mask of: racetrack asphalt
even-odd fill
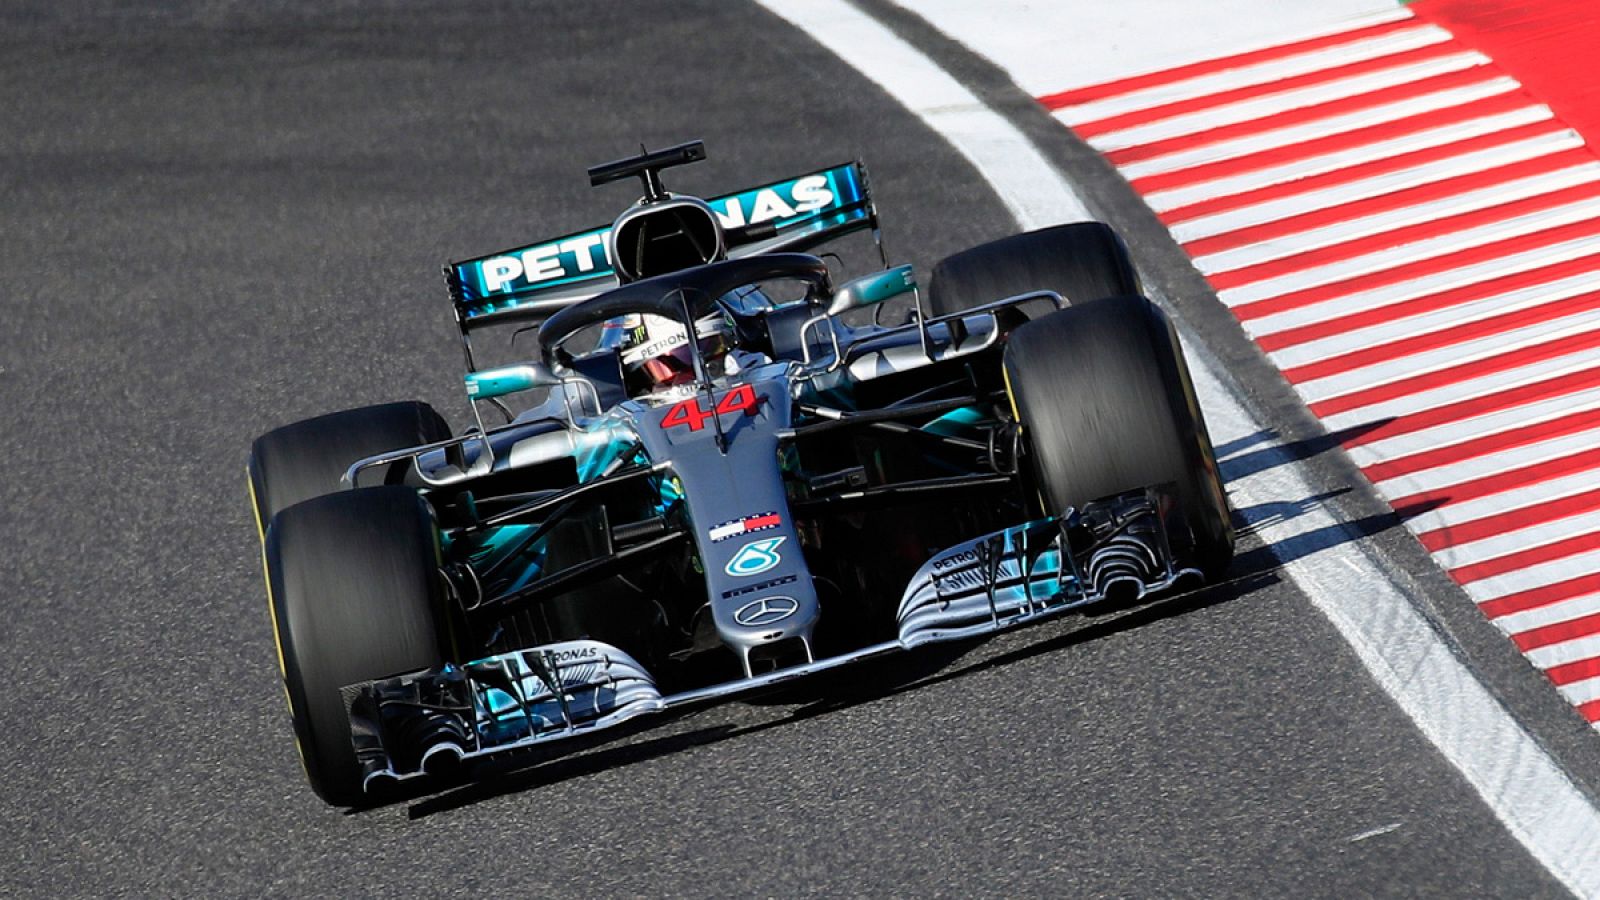
[[[608,221],[630,198],[624,188],[589,189],[582,168],[649,146],[704,137],[711,161],[668,174],[671,188],[715,194],[858,156],[868,161],[891,255],[927,270],[944,254],[1010,230],[1008,215],[966,163],[891,100],[806,37],[757,8],[708,2],[665,5],[195,3],[135,14],[107,4],[15,4],[0,12],[0,175],[8,202],[0,223],[0,523],[6,547],[0,569],[0,767],[0,894],[101,895],[689,894],[1554,895],[1560,891],[1372,682],[1329,624],[1276,571],[1270,552],[1246,544],[1233,582],[1116,615],[1069,619],[984,642],[890,659],[825,683],[808,697],[717,707],[583,754],[474,785],[351,814],[326,809],[303,784],[276,671],[242,466],[251,438],[274,425],[337,408],[417,396],[464,422],[460,355],[437,264]]]

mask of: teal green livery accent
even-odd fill
[[[989,418],[974,407],[964,407],[946,413],[931,421],[921,429],[927,432],[949,436],[959,436],[968,431],[974,426]]]
[[[850,310],[874,305],[915,290],[917,286],[911,265],[903,265],[853,279],[838,287],[827,310],[828,315],[833,316]]]
[[[579,447],[574,458],[579,483],[587,482],[599,476],[628,450],[635,449],[635,461],[642,461],[642,451],[638,451],[633,441],[613,439],[597,446],[584,445]]]
[[[527,363],[467,373],[463,378],[467,394],[470,400],[485,400],[540,387],[552,387],[561,383],[561,378],[539,363]]]

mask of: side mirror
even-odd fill
[[[903,265],[850,280],[836,289],[826,311],[826,316],[834,316],[852,309],[875,305],[916,289],[916,282],[910,265]]]
[[[468,400],[485,400],[540,387],[551,387],[562,383],[562,379],[541,363],[527,363],[467,373],[464,378]]]

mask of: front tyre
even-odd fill
[[[943,259],[934,268],[928,290],[929,306],[935,317],[957,313],[998,300],[1040,290],[1054,290],[1072,305],[1108,296],[1140,294],[1139,281],[1124,243],[1110,226],[1100,222],[1090,221],[1066,224],[1013,235],[964,250]]]
[[[283,426],[257,438],[253,443],[248,466],[249,482],[259,529],[263,532],[276,513],[296,503],[341,489],[340,479],[354,462],[388,451],[442,441],[451,436],[447,422],[430,406],[417,400],[372,406],[337,412]]]
[[[438,567],[437,533],[429,507],[411,487],[385,486],[333,493],[309,500],[282,511],[268,526],[264,545],[271,616],[294,729],[308,781],[317,794],[330,804],[350,807],[363,798],[363,774],[353,745],[347,709],[339,689],[349,685],[441,665],[444,658],[439,626],[445,593]]]
[[[1211,580],[1223,575],[1233,555],[1234,534],[1211,443],[1175,333],[1163,311],[1140,296],[1118,296],[1078,304],[1021,326],[1011,334],[1002,359],[1009,391],[1031,458],[1030,471],[1047,512],[1054,514],[1115,494],[1167,483],[1175,483],[1183,517],[1192,534],[1193,563]]]

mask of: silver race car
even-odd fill
[[[312,788],[329,804],[367,804],[413,778],[471,775],[475,759],[529,747],[564,748],[627,720],[776,685],[873,656],[996,631],[1093,604],[1125,603],[1183,582],[1217,578],[1231,562],[1234,539],[1212,449],[1173,329],[1141,290],[1124,245],[1106,225],[1087,221],[1011,236],[944,258],[922,292],[909,266],[888,265],[864,167],[854,162],[708,201],[665,191],[661,170],[706,157],[698,141],[590,169],[594,185],[639,177],[644,194],[610,226],[448,265],[444,271],[466,354],[465,384],[477,421],[457,435],[430,406],[412,401],[339,412],[276,429],[254,441],[248,467],[252,500],[263,541],[269,605],[296,737]],[[810,249],[847,236],[876,245],[882,268],[848,280]],[[523,337],[508,364],[480,365],[484,329],[510,325]]]

